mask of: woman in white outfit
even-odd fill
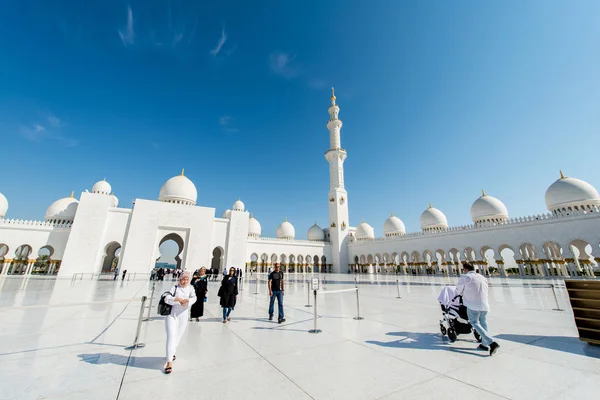
[[[179,284],[172,287],[169,292],[171,295],[167,294],[163,300],[172,307],[171,313],[165,317],[166,325],[166,349],[167,363],[165,369],[166,374],[172,373],[172,364],[175,359],[175,355],[176,349],[185,331],[188,321],[188,310],[197,300],[194,287],[189,284],[190,280],[190,272],[184,272],[179,279]]]

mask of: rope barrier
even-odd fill
[[[116,299],[118,300],[104,301],[89,302],[81,303],[82,302],[74,303],[62,303],[52,304],[38,305],[20,306],[0,307],[0,309],[6,308],[10,308],[11,310],[18,309],[42,308],[55,307],[64,307],[79,306],[101,304],[106,304],[119,303],[130,302],[136,300],[135,296],[134,298]]]
[[[326,290],[320,291],[319,292],[319,293],[324,294],[340,293],[345,292],[356,291],[359,289],[355,287],[356,288],[346,289],[332,290],[324,291]]]

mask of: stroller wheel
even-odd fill
[[[447,333],[448,335],[448,337],[451,342],[455,342],[457,339],[457,335],[455,330],[451,328],[452,329],[449,329]]]
[[[481,343],[482,341],[482,339],[478,332],[474,329],[473,330],[473,334],[477,342]]]
[[[440,331],[443,336],[445,336],[447,332],[447,331],[444,325],[442,324],[440,324]]]

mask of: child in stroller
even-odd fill
[[[438,298],[443,313],[442,318],[440,321],[440,331],[443,336],[447,336],[451,342],[455,342],[459,334],[468,334],[472,332],[477,342],[481,343],[481,338],[475,329],[474,330],[468,321],[467,310],[466,306],[463,303],[461,295],[456,295],[456,286],[446,286],[443,289]]]

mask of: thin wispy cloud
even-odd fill
[[[183,32],[176,34],[174,38],[172,43],[173,45],[177,45],[183,38],[184,36]]]
[[[39,122],[27,125],[21,125],[19,132],[23,137],[30,141],[39,143],[47,141],[52,141],[57,142],[66,147],[73,147],[78,145],[80,141],[67,137],[60,131],[65,125],[61,120],[51,113],[43,122]]]
[[[128,46],[135,43],[134,20],[131,6],[128,6],[127,18],[127,22],[126,26],[122,29],[118,30],[119,35],[124,46]]]
[[[223,28],[221,34],[221,36],[218,41],[216,45],[210,52],[213,56],[217,56],[226,42],[227,40],[227,35],[225,31],[225,28]]]
[[[232,126],[234,119],[232,116],[227,115],[225,116],[221,116],[219,119],[219,124],[225,132],[237,132],[240,130],[239,129]]]
[[[321,90],[327,87],[327,86],[324,80],[320,79],[310,79],[308,83],[311,88],[317,90]]]
[[[270,68],[273,73],[287,79],[291,79],[296,77],[300,75],[301,71],[300,67],[298,65],[294,64],[295,56],[290,55],[289,53],[281,52],[272,52],[269,58],[270,64]]]

